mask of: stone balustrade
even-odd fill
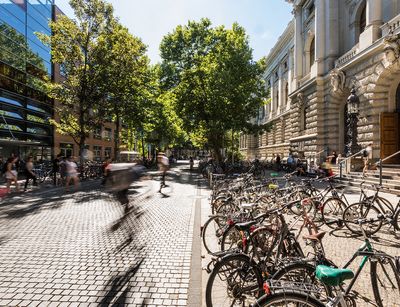
[[[337,68],[342,66],[351,60],[358,52],[358,44],[355,46],[350,50],[335,61],[335,67]]]
[[[396,33],[400,32],[400,15],[398,15],[392,19],[383,25],[382,24],[381,30],[382,28],[382,36],[385,36],[389,34],[390,33]]]

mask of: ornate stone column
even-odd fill
[[[380,27],[382,24],[382,0],[367,0],[366,7],[366,28],[364,32],[360,36],[360,49],[365,49],[374,42],[381,37],[381,31]]]
[[[339,30],[338,32],[339,26],[339,1],[335,0],[329,0],[325,8],[326,18],[328,19],[325,39],[326,45],[327,63],[326,68],[328,71],[334,68],[334,62],[338,56],[339,52]]]
[[[303,74],[303,36],[302,31],[303,33],[302,24],[302,7],[299,5],[295,5],[294,8],[293,13],[295,17],[295,38],[294,61],[294,67],[295,69],[294,74],[294,78],[298,81],[300,80]]]
[[[324,70],[325,46],[325,25],[326,27],[325,18],[325,0],[316,0],[315,3],[315,57],[317,64],[317,75],[324,75],[325,71]]]

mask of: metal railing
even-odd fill
[[[343,164],[346,164],[346,173],[348,173],[348,161],[357,156],[363,153],[365,149],[363,149],[344,159],[339,162],[339,170],[340,174],[339,177],[342,178],[343,172]]]
[[[382,164],[383,162],[388,160],[400,154],[400,150],[383,159],[379,159],[379,161],[374,164],[378,167],[379,167],[379,185],[382,185],[383,178],[382,173]]]

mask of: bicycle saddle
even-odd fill
[[[235,226],[238,230],[242,230],[243,231],[247,230],[252,226],[257,224],[259,222],[255,220],[252,220],[252,221],[241,223],[236,224]]]
[[[321,241],[324,236],[325,236],[326,232],[322,231],[323,232],[315,233],[317,234],[304,235],[303,236],[304,239],[308,239],[314,241]]]
[[[341,284],[344,280],[351,279],[354,277],[354,273],[349,269],[343,269],[333,268],[328,266],[322,265],[318,265],[316,269],[316,275],[317,279],[318,279],[325,284],[331,286],[337,286]]]

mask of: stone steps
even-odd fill
[[[400,168],[392,167],[388,167],[384,166],[382,170],[382,183],[383,189],[382,191],[394,194],[400,195]],[[360,187],[360,184],[363,182],[369,185],[373,184],[378,185],[379,183],[379,169],[372,171],[368,171],[367,176],[363,177],[361,172],[351,172],[348,174],[344,174],[342,179],[337,179],[340,181],[351,187]],[[339,174],[339,169],[336,167],[334,171],[335,173]]]

